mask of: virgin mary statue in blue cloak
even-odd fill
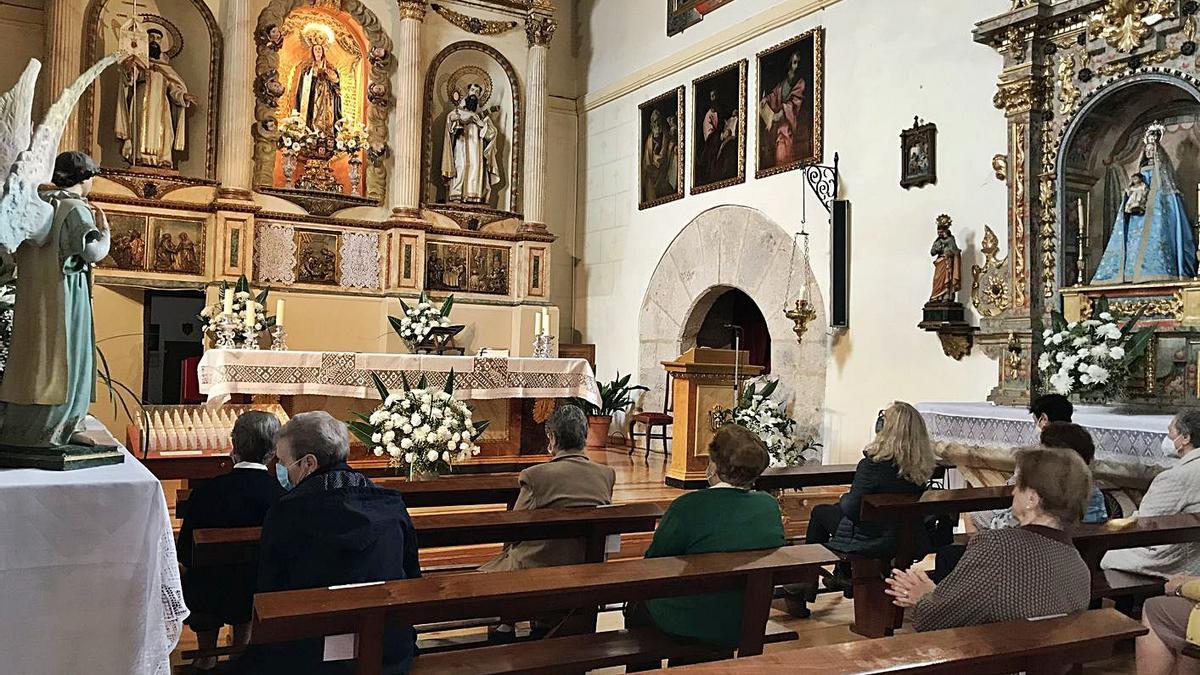
[[[1197,269],[1196,243],[1178,186],[1173,165],[1161,142],[1165,128],[1156,122],[1147,129],[1144,138],[1144,148],[1138,171],[1131,176],[1131,184],[1124,197],[1109,241],[1091,283],[1133,283],[1195,276]]]

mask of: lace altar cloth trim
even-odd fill
[[[1038,444],[1038,432],[1025,408],[998,406],[987,403],[922,403],[917,406],[927,425],[931,440],[979,447],[1012,448]],[[1110,408],[1095,406],[1077,406],[1073,419],[1091,433],[1097,447],[1097,457],[1113,461],[1158,464],[1170,460],[1160,449],[1170,419],[1170,415],[1137,415],[1121,414]]]
[[[290,284],[295,283],[296,252],[295,231],[292,226],[266,222],[257,224],[255,242],[255,279],[261,282],[278,282]]]
[[[579,397],[600,405],[601,399],[590,365],[583,359],[492,358],[391,354],[250,350],[208,350],[201,359],[198,375],[200,390],[215,404],[224,404],[232,394],[273,395],[319,395],[371,399],[379,398],[369,373],[376,372],[390,389],[401,389],[403,376],[414,387],[424,375],[430,387],[443,388],[451,371],[455,373],[455,397],[465,399],[556,398]]]
[[[341,275],[340,284],[344,287],[374,289],[380,288],[380,266],[379,233],[344,232],[341,236]]]

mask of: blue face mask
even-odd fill
[[[275,468],[275,473],[278,481],[285,490],[291,490],[293,486],[290,481],[287,471],[287,468],[281,463],[276,463]]]

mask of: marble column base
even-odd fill
[[[242,188],[228,187],[222,186],[217,188],[217,202],[253,202],[254,200],[252,191]]]
[[[394,207],[387,221],[390,224],[399,226],[408,225],[414,225],[426,227],[430,224],[423,218],[419,209],[409,209],[398,207]]]

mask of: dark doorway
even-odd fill
[[[729,349],[734,348],[734,332],[728,325],[741,327],[741,350],[749,352],[750,364],[764,367],[764,375],[771,372],[771,342],[766,320],[754,301],[745,293],[737,289],[731,289],[720,295],[706,314],[696,338],[696,346]]]
[[[143,395],[146,404],[183,404],[183,370],[186,363],[191,368],[203,352],[203,338],[202,327],[198,316],[204,306],[204,294],[198,291],[146,291],[144,308],[145,361]]]

